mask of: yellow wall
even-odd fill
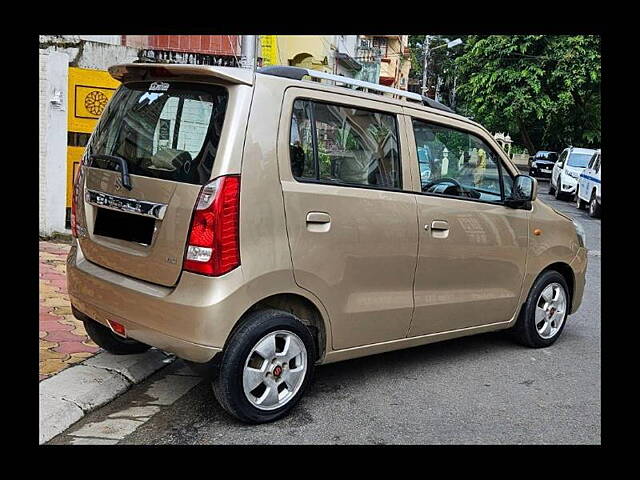
[[[273,35],[260,35],[261,50],[261,54],[263,61],[262,65],[264,66],[275,65],[280,65],[279,56],[279,51],[278,47],[277,36]]]
[[[332,57],[333,40],[333,36],[307,35],[298,36],[282,35],[277,35],[278,64],[283,65],[288,65],[297,59],[303,58],[305,54],[309,55],[302,64],[298,63],[297,65],[327,72],[331,72],[332,69],[328,62]]]
[[[121,83],[112,78],[106,71],[85,69],[69,67],[68,98],[68,133],[74,132],[90,134],[93,130],[107,102]],[[67,150],[67,207],[71,207],[71,193],[75,174],[85,147],[68,145]]]

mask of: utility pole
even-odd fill
[[[430,36],[426,34],[423,45],[423,73],[421,93],[424,96],[426,96],[427,86],[426,88],[427,74],[427,61],[429,50],[429,42]]]
[[[244,68],[250,68],[255,71],[257,57],[256,53],[257,49],[257,44],[256,46],[258,36],[254,35],[242,35],[241,40],[241,51],[240,66]]]

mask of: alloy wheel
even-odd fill
[[[247,357],[243,371],[243,385],[245,396],[254,407],[263,410],[272,410],[282,407],[292,399],[303,384],[307,370],[307,351],[303,341],[294,333],[284,330],[278,330],[268,334],[258,341]]]
[[[567,298],[564,288],[558,283],[551,283],[544,288],[539,297],[536,303],[535,316],[535,324],[537,332],[542,339],[549,339],[553,337],[559,332],[566,317]]]

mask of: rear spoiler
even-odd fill
[[[221,80],[227,83],[236,84],[253,85],[254,72],[250,69],[233,67],[222,67],[206,65],[174,64],[131,63],[127,64],[120,64],[109,67],[108,72],[113,78],[121,82],[136,81],[143,81],[149,79],[169,79],[177,77],[189,79],[194,79],[213,78]]]

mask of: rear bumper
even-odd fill
[[[542,172],[539,168],[535,167],[531,167],[529,170],[529,175],[533,177],[540,178],[551,178],[551,171],[547,172]]]
[[[570,313],[573,314],[578,310],[582,302],[586,281],[587,257],[587,252],[586,248],[580,247],[576,256],[570,264],[575,276],[575,282],[573,295]]]
[[[223,347],[230,330],[237,318],[230,298],[236,293],[243,274],[237,269],[222,277],[210,278],[184,272],[177,286],[168,288],[129,277],[104,268],[86,260],[75,241],[67,259],[67,281],[70,300],[74,308],[103,325],[110,319],[124,325],[128,336],[134,339],[172,353],[181,358],[201,363],[211,360]]]

